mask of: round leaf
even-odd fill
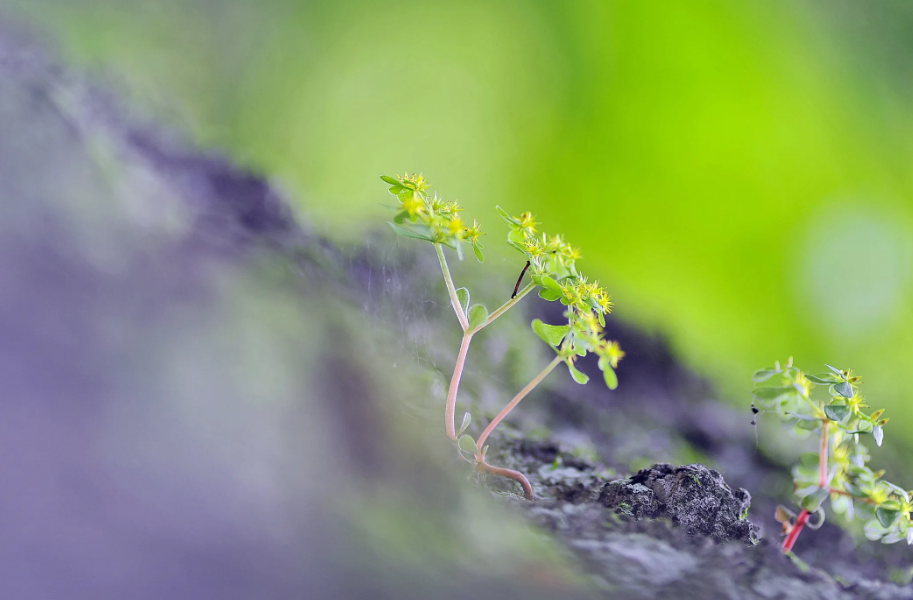
[[[752,391],[752,394],[754,398],[760,401],[770,401],[775,400],[785,395],[795,393],[795,389],[791,386],[778,386],[776,387],[764,387],[758,388]]]
[[[541,339],[553,347],[557,347],[570,330],[570,325],[557,326],[545,324],[540,319],[534,319],[531,324],[532,329]]]
[[[478,304],[470,307],[468,316],[470,329],[474,329],[482,325],[487,321],[489,314],[487,309],[484,305]]]
[[[876,517],[881,525],[886,528],[889,528],[896,521],[900,514],[899,510],[890,509],[883,507],[878,507],[876,510]]]
[[[801,499],[801,507],[811,513],[816,512],[824,501],[829,495],[829,489],[822,487],[820,487],[810,494]]]
[[[467,288],[461,287],[456,290],[456,294],[457,296],[464,314],[467,314],[469,308],[470,298],[470,294]]]
[[[562,295],[551,290],[544,288],[540,288],[538,293],[539,297],[549,301],[553,301],[558,300]]]
[[[845,405],[831,404],[824,407],[824,411],[830,421],[843,422],[851,413],[851,408]]]
[[[852,398],[854,394],[852,387],[849,383],[843,381],[838,383],[834,384],[834,390],[837,394],[846,398]]]
[[[462,451],[469,453],[476,454],[478,451],[476,443],[474,439],[469,435],[464,435],[459,438],[459,446]]]
[[[758,382],[762,382],[768,380],[768,379],[780,372],[778,370],[770,369],[763,369],[755,372],[752,376],[753,381]]]
[[[618,386],[618,380],[617,375],[612,367],[607,365],[602,369],[603,371],[604,379],[607,386],[610,390],[615,390]]]
[[[588,376],[577,369],[569,362],[567,362],[568,369],[572,377],[577,383],[582,384],[586,384],[590,378]]]

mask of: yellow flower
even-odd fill
[[[477,220],[474,220],[472,227],[466,229],[463,237],[470,242],[476,242],[482,233],[480,225]]]
[[[537,224],[534,220],[534,216],[529,212],[524,212],[516,219],[519,223],[519,227],[526,235],[531,236],[535,234],[536,230],[535,228]]]
[[[402,209],[408,213],[409,217],[413,219],[418,216],[424,217],[427,213],[425,202],[414,192],[406,192],[401,198],[401,203]]]
[[[608,358],[609,362],[613,368],[617,368],[619,361],[625,356],[625,352],[621,350],[620,345],[615,341],[605,342],[604,351],[604,355]]]
[[[449,234],[454,236],[461,237],[465,227],[463,221],[459,217],[455,217],[450,219],[447,225],[447,230]]]

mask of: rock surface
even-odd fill
[[[648,469],[642,470],[629,479],[610,482],[605,485],[598,499],[603,506],[630,514],[639,518],[670,518],[673,524],[683,527],[689,535],[704,535],[718,541],[740,541],[747,544],[757,544],[758,528],[745,518],[748,513],[751,497],[747,491],[740,488],[733,492],[723,479],[721,474],[700,464],[677,467],[667,464],[658,464]]]

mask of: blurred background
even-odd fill
[[[861,4],[847,0],[650,2],[463,1],[459,3],[259,0],[163,0],[152,2],[4,0],[5,13],[39,31],[71,64],[95,73],[146,113],[280,183],[304,219],[337,240],[352,243],[382,223],[391,200],[377,175],[421,170],[445,197],[460,200],[489,234],[487,244],[506,281],[523,266],[518,257],[495,250],[504,231],[493,207],[535,212],[548,233],[561,233],[584,250],[583,270],[605,283],[615,297],[618,317],[668,337],[680,359],[715,382],[731,402],[748,406],[751,371],[792,355],[803,369],[819,373],[823,362],[859,370],[871,404],[889,409],[889,441],[913,447],[901,433],[913,423],[907,380],[913,363],[913,235],[913,61],[913,6],[900,0]]]

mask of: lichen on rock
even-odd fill
[[[597,500],[605,507],[629,513],[638,518],[670,518],[673,523],[685,528],[689,535],[707,535],[718,541],[736,540],[751,545],[756,544],[758,539],[758,528],[744,517],[750,504],[751,497],[747,491],[740,488],[733,490],[726,484],[721,474],[700,464],[675,467],[664,462],[640,471],[631,478],[606,483]]]

